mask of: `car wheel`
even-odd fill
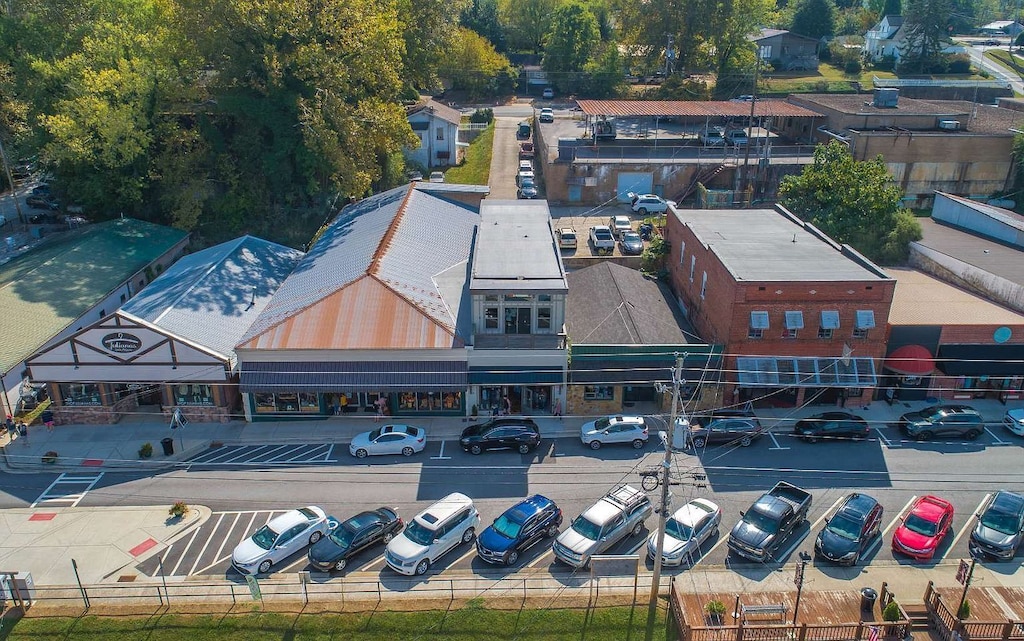
[[[858,552],[854,557],[849,564],[852,567],[857,565],[859,561],[860,557]]]
[[[347,560],[343,558],[336,561],[334,565],[334,569],[338,571],[342,571],[346,568],[347,564]]]
[[[365,458],[369,455],[368,454],[367,450],[363,449],[358,449],[355,454],[357,458],[361,459]]]
[[[394,537],[394,533],[390,532],[387,532],[383,537],[382,541],[386,546]]]
[[[697,449],[702,448],[706,445],[706,438],[702,437],[697,437],[692,440],[693,447]]]
[[[643,521],[638,521],[633,527],[631,531],[631,536],[635,536],[639,535],[643,528]]]
[[[257,568],[258,573],[263,574],[268,573],[272,566],[272,562],[268,559],[263,561]]]
[[[809,443],[815,443],[819,440],[818,439],[817,437],[811,436],[807,435],[809,436],[805,436],[805,441]]]
[[[475,532],[474,528],[467,529],[462,537],[462,543],[469,543],[473,540],[475,536]]]
[[[646,208],[642,207],[637,210],[640,215],[646,217],[648,212]]]
[[[402,452],[403,456],[409,457],[413,455],[414,451],[412,447],[407,447],[402,448]]]
[[[642,439],[635,439],[632,444],[634,449],[643,449],[646,444],[646,442]]]
[[[590,449],[594,450],[598,450],[602,447],[602,443],[598,440],[594,440],[589,443],[589,445]]]
[[[559,531],[557,525],[553,524],[547,528],[545,533],[548,538],[553,538],[558,535]]]
[[[430,567],[430,563],[428,559],[422,559],[415,569],[415,575],[422,575],[426,573]]]
[[[511,566],[515,565],[518,560],[519,556],[518,552],[514,551],[510,551],[505,560],[505,566]]]
[[[482,453],[482,448],[478,445],[472,445],[470,448],[470,452],[475,455],[478,455]]]
[[[921,441],[930,441],[934,437],[933,433],[928,431],[924,431],[917,435],[916,440]]]
[[[740,445],[744,447],[745,447],[749,446],[752,442],[752,440],[750,436],[743,436],[740,440]]]
[[[309,540],[310,545],[317,543],[322,537],[322,532],[316,531],[310,535]]]
[[[980,432],[972,429],[965,434],[965,438],[970,441],[976,440],[980,436]]]
[[[519,453],[525,455],[525,454],[529,454],[531,450],[530,446],[527,444],[520,444],[518,448]]]

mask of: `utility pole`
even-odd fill
[[[753,127],[755,115],[755,109],[757,98],[757,92],[759,76],[759,70],[761,57],[760,48],[756,57],[750,106],[750,116],[748,128]],[[751,202],[753,199],[753,183],[748,165],[750,154],[750,137],[748,134],[748,142],[745,149],[744,160],[744,178],[751,193]]]
[[[670,492],[670,473],[672,461],[672,449],[677,418],[677,409],[682,381],[682,376],[684,357],[677,354],[676,360],[672,375],[672,396],[670,420],[664,445],[665,451],[661,474],[661,495],[653,574],[645,639],[652,641],[655,620],[657,613],[657,600],[659,592],[665,534],[669,508]]]

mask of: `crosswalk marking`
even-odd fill
[[[50,506],[77,507],[84,497],[98,482],[103,476],[103,471],[90,475],[84,475],[63,473],[50,484],[29,507],[34,508],[42,504]],[[80,486],[73,489],[78,491],[70,491],[61,486]]]

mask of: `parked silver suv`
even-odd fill
[[[628,485],[621,485],[604,496],[573,521],[570,527],[560,534],[553,544],[553,551],[557,559],[575,568],[586,567],[592,556],[606,551],[628,535],[638,536],[643,529],[644,521],[654,512],[651,503],[646,494]]]

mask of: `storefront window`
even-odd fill
[[[293,412],[316,413],[320,411],[317,393],[280,393],[276,394],[266,393],[255,393],[254,398],[255,411],[258,413]]]
[[[462,391],[454,392],[406,392],[399,394],[398,410],[405,412],[431,412],[454,411],[462,409]]]
[[[60,389],[62,401],[64,405],[92,405],[97,406],[102,404],[100,389],[98,384],[90,383],[86,383],[80,384],[74,383],[72,384],[61,384]]]
[[[173,386],[176,405],[214,405],[212,389],[211,385],[201,384],[181,384]]]
[[[551,308],[538,308],[537,319],[537,326],[538,330],[549,330],[551,327]]]
[[[507,302],[529,302],[532,300],[532,296],[528,294],[505,294],[503,299]]]
[[[255,393],[254,396],[255,411],[258,413],[262,413],[275,412],[276,410],[274,394],[268,393]]]
[[[502,395],[502,387],[482,387],[480,391],[480,398],[479,409],[483,411],[497,412],[501,407]]]
[[[488,307],[484,309],[485,325],[485,329],[490,330],[497,330],[499,327],[499,311],[497,307]]]
[[[584,400],[614,400],[614,388],[610,386],[584,386]]]

